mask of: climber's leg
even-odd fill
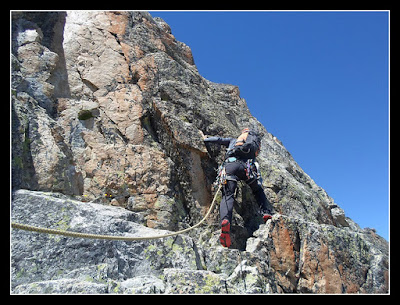
[[[220,214],[221,222],[225,219],[227,219],[230,223],[232,220],[232,216],[234,200],[234,194],[237,186],[237,182],[232,180],[227,180],[227,183],[223,185],[222,190],[222,199],[220,205]]]
[[[261,184],[259,182],[255,177],[252,181],[247,181],[245,182],[249,185],[256,200],[259,205],[261,214],[262,214],[264,222],[268,221],[267,220],[272,218],[269,211],[268,210],[268,203],[269,203],[267,199],[264,191]]]

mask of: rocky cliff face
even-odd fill
[[[250,113],[236,86],[212,83],[198,74],[190,48],[175,39],[169,26],[161,19],[144,12],[16,12],[12,13],[12,184],[13,188],[12,219],[17,222],[84,232],[119,235],[130,234],[143,235],[162,230],[179,230],[195,224],[204,216],[214,195],[211,185],[224,152],[218,147],[204,145],[202,134],[226,136],[237,136],[243,127],[251,127],[262,134],[262,150],[258,159],[262,169],[264,188],[275,216],[264,225],[257,213],[257,206],[246,185],[240,188],[234,213],[232,233],[234,242],[230,250],[218,245],[219,224],[218,209],[213,212],[207,225],[175,238],[129,243],[66,238],[14,230],[11,235],[12,249],[12,289],[14,293],[271,293],[298,292],[325,293],[388,293],[388,243],[373,231],[360,228],[298,165],[279,140],[270,134]]]

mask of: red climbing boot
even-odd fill
[[[230,224],[228,220],[226,219],[224,219],[221,224],[221,229],[220,242],[222,246],[229,248],[231,244],[230,233]]]
[[[264,222],[266,223],[267,221],[268,220],[272,218],[272,216],[268,214],[264,214],[263,217]]]

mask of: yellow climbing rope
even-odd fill
[[[141,237],[117,236],[111,235],[103,235],[83,233],[70,231],[61,230],[46,228],[39,227],[23,224],[12,222],[10,226],[14,229],[19,229],[27,231],[31,231],[40,233],[61,235],[69,237],[81,238],[96,239],[116,240],[123,241],[134,241],[155,239],[159,239],[181,234],[189,231],[199,226],[207,219],[214,207],[216,201],[217,195],[221,188],[221,185],[219,185],[209,209],[204,217],[200,222],[193,226],[182,230],[162,235],[149,236]]]

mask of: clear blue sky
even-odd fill
[[[388,89],[388,12],[150,12],[153,17],[159,16],[169,24],[176,39],[191,47],[196,65],[201,75],[210,81],[237,85],[251,112],[273,135],[280,139],[301,167],[319,185],[344,209],[345,213],[362,227],[375,228],[380,235],[388,239]]]

